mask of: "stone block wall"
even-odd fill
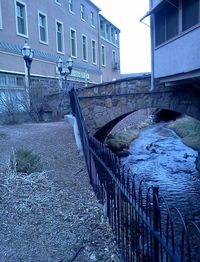
[[[52,120],[56,120],[60,118],[65,114],[67,114],[71,111],[70,107],[70,103],[68,93],[72,88],[79,89],[83,89],[86,83],[68,80],[62,80],[62,88],[60,85],[58,79],[36,78],[32,76],[30,87],[30,95],[32,98],[34,110],[38,116],[38,120],[42,120],[47,121]]]
[[[127,94],[149,92],[150,87],[151,83],[150,77],[146,77],[140,78],[142,77],[137,78],[133,77],[135,78],[122,79],[106,83],[96,85],[85,88],[83,90],[79,90],[79,95],[80,97],[103,96]]]
[[[44,89],[46,93],[44,94],[49,95],[50,95],[58,93],[60,90],[59,80],[54,78],[45,78],[31,77],[31,86],[34,88],[40,88]],[[76,81],[68,80],[63,80],[62,83],[62,90],[67,91],[67,92],[73,88],[77,89],[82,88],[84,88],[85,84],[86,83]]]

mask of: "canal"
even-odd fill
[[[195,161],[198,153],[191,148],[183,144],[180,138],[175,133],[175,132],[168,128],[166,123],[158,123],[142,130],[137,138],[131,144],[129,150],[131,154],[127,157],[122,159],[123,164],[127,167],[134,173],[138,175],[140,180],[144,179],[149,187],[153,185],[159,187],[159,195],[165,198],[170,208],[175,207],[179,209],[185,221],[192,221],[200,226],[200,175],[195,166]],[[200,261],[199,243],[200,239],[199,234],[191,230],[189,234],[190,235],[192,251],[192,261]],[[175,243],[178,247],[180,242],[181,244],[182,226],[179,222],[179,218],[173,214],[173,220],[177,222],[174,225]],[[160,221],[165,229],[166,219]]]
[[[200,222],[200,175],[195,166],[195,160],[197,156],[197,152],[182,143],[181,139],[170,129],[166,127],[166,123],[159,123],[144,129],[140,132],[139,137],[132,142],[129,149],[130,155],[122,160],[124,164],[141,177],[141,179],[145,179],[149,185],[159,186],[160,195],[164,196],[170,206],[174,206],[178,208],[184,216],[196,222]]]

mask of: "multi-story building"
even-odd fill
[[[104,17],[100,14],[100,31],[101,47],[100,45],[101,50],[100,51],[101,55],[102,75],[102,79],[106,81],[110,81],[110,75],[114,79],[120,78],[119,74],[120,68],[120,61],[119,56],[120,58],[119,49],[119,30],[111,23]]]
[[[188,83],[192,83],[190,80],[192,79],[193,83],[200,77],[200,7],[200,0],[150,0],[151,9],[145,16],[151,16],[151,25],[152,57],[152,73],[153,77],[165,83],[181,83],[178,81],[187,81]]]
[[[120,78],[120,72],[119,67],[120,63],[119,46],[119,36],[120,30],[106,19],[99,14],[100,10],[91,0],[50,0],[46,1],[36,0],[32,1],[26,0],[0,0],[0,86],[7,84],[9,79],[14,83],[19,86],[25,73],[25,66],[21,52],[22,47],[26,41],[34,51],[34,56],[31,68],[31,76],[53,78],[58,77],[58,71],[56,68],[56,63],[60,56],[63,61],[67,61],[68,57],[71,57],[73,61],[73,70],[70,79],[80,81],[87,81],[93,83],[98,83]]]

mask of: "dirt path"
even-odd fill
[[[79,249],[82,249],[74,261],[80,262],[91,261],[120,261],[117,257],[117,247],[109,227],[102,219],[102,212],[90,185],[83,160],[77,151],[74,140],[72,128],[65,122],[58,122],[54,123],[28,124],[9,126],[0,126],[0,241],[0,262],[37,261],[64,261],[69,262]],[[24,176],[8,172],[6,167],[12,150],[21,147],[30,149],[41,156],[44,172]]]

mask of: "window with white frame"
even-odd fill
[[[111,27],[111,42],[114,43],[115,43],[115,36],[114,29],[115,28]]]
[[[116,50],[112,50],[112,66],[113,70],[119,70],[119,62],[117,60],[117,54]]]
[[[119,34],[117,30],[115,33],[115,45],[118,46],[119,46]]]
[[[86,61],[88,60],[88,56],[87,43],[87,37],[84,35],[82,35],[82,58],[85,62]]]
[[[56,21],[56,30],[57,46],[57,52],[62,53],[64,53],[64,42],[63,27],[63,23],[58,21]]]
[[[5,87],[20,88],[24,87],[24,77],[22,76],[18,76],[6,74],[0,74],[0,87],[4,87],[5,89]]]
[[[15,5],[16,19],[16,26],[17,34],[21,35],[22,36],[26,36],[27,38],[28,34],[27,17],[26,4],[20,1],[15,1]]]
[[[114,50],[112,50],[112,59],[113,67],[117,66],[116,65],[117,60],[116,59],[116,51]]]
[[[74,13],[74,1],[73,0],[69,0],[69,11],[72,13]]]
[[[81,19],[85,21],[85,7],[82,3],[81,6]]]
[[[70,29],[70,42],[71,52],[71,56],[76,58],[77,56],[77,46],[76,31],[74,29]]]
[[[92,40],[92,62],[93,64],[97,64],[97,53],[96,50],[97,52],[96,45],[96,41],[94,40]]]
[[[110,41],[110,28],[109,24],[106,24],[106,39]]]
[[[3,29],[2,18],[2,13],[1,0],[0,1],[0,29]]]
[[[39,38],[40,42],[44,43],[48,43],[48,34],[47,21],[47,17],[44,13],[38,12],[38,20],[39,34]]]
[[[105,22],[102,20],[100,20],[100,33],[102,37],[105,37]]]
[[[102,59],[101,63],[102,61],[102,66],[105,66],[106,64],[106,52],[105,47],[103,44],[101,47],[101,61]]]
[[[95,24],[94,17],[94,12],[91,11],[91,24],[94,28]]]

